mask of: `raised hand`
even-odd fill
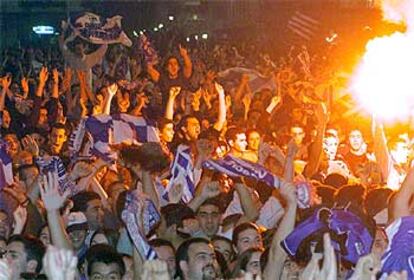
[[[179,95],[181,91],[181,87],[177,86],[173,87],[171,87],[169,91],[169,95],[171,98],[175,98]]]
[[[50,279],[59,280],[74,280],[77,273],[77,262],[78,262],[77,258],[72,251],[63,249],[58,249],[52,246],[49,246],[43,258],[43,265],[45,272],[46,276]]]
[[[12,81],[12,77],[10,76],[6,76],[1,79],[1,83],[3,88],[3,90],[8,90],[10,86]]]
[[[45,85],[46,81],[47,81],[49,76],[48,69],[46,67],[42,67],[39,73],[39,83],[43,85]]]
[[[186,57],[188,56],[188,52],[187,49],[180,44],[178,47],[179,49],[180,54],[182,57]]]
[[[290,157],[294,157],[296,154],[299,148],[294,140],[295,139],[291,139],[288,144],[287,147],[287,156]]]
[[[219,182],[215,181],[211,181],[206,184],[201,186],[202,188],[201,192],[201,196],[206,200],[210,198],[216,197],[216,196],[220,194],[220,187]]]
[[[66,67],[64,73],[63,86],[64,90],[66,90],[70,89],[72,77],[72,69],[70,67]]]
[[[227,110],[229,110],[232,104],[232,100],[230,95],[227,95],[225,99],[226,107]]]
[[[67,190],[62,196],[59,192],[59,186],[57,175],[58,174],[49,172],[47,175],[43,175],[43,181],[40,188],[42,200],[47,211],[53,211],[58,210],[62,208],[66,200],[70,194],[70,190]]]
[[[22,143],[24,150],[28,152],[34,157],[38,157],[39,155],[39,148],[37,143],[32,137],[28,135],[22,139]]]
[[[21,80],[21,86],[25,96],[27,96],[27,95],[29,92],[29,86],[28,81],[24,76]]]
[[[141,279],[152,280],[169,280],[170,278],[168,271],[168,267],[166,263],[166,262],[158,260],[150,260],[152,261],[147,261],[144,263],[143,270],[143,274]]]
[[[328,233],[325,233],[323,239],[324,237],[324,258],[322,267],[319,279],[332,280],[336,280],[337,278],[337,269],[336,258],[333,246],[332,246],[330,237]]]
[[[250,96],[246,94],[242,99],[242,102],[246,109],[249,109],[251,104],[251,100],[252,101]]]
[[[86,177],[92,174],[93,170],[93,169],[92,165],[82,161],[80,161],[76,163],[72,170],[70,174],[71,179],[74,181],[75,181],[80,178]]]
[[[171,187],[169,192],[168,193],[168,197],[169,203],[178,203],[180,202],[182,197],[184,193],[184,189],[182,185],[183,184],[178,184]]]
[[[19,205],[13,213],[14,221],[13,235],[14,234],[20,234],[22,233],[26,223],[27,219],[27,209],[24,207],[20,206]]]
[[[108,93],[109,93],[111,97],[115,96],[115,93],[116,95],[118,91],[118,87],[117,83],[114,83],[109,86],[108,87]]]
[[[7,187],[2,190],[7,193],[11,196],[20,204],[22,204],[26,202],[27,201],[27,197],[25,188],[24,184],[15,177],[14,181],[10,187]]]
[[[224,90],[223,86],[216,82],[215,84],[215,88],[218,94],[224,94]]]
[[[369,279],[375,279],[375,277],[380,270],[381,268],[381,262],[379,258],[372,254],[370,254],[359,258],[359,259],[353,274],[350,280]]]
[[[55,67],[52,71],[52,74],[54,83],[58,83],[59,81],[59,73],[57,69]]]
[[[278,105],[281,101],[281,97],[280,95],[276,95],[272,97],[271,102],[272,103],[276,105]]]
[[[204,160],[208,159],[213,153],[214,149],[212,142],[206,139],[199,139],[196,144],[196,146],[199,158],[201,158]]]

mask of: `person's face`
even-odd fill
[[[237,251],[239,255],[246,251],[247,249],[254,248],[263,248],[263,244],[261,235],[254,229],[250,228],[248,228],[240,233],[238,237],[237,243]]]
[[[248,272],[254,275],[255,276],[260,275],[261,273],[260,258],[262,253],[260,252],[254,252],[251,257],[249,261],[246,266],[246,272]]]
[[[40,240],[43,244],[45,246],[51,245],[50,232],[48,227],[46,225],[41,231],[39,237]]]
[[[2,125],[3,128],[8,129],[10,125],[11,121],[11,118],[9,112],[7,110],[3,110],[3,114]]]
[[[215,240],[213,243],[215,250],[216,250],[222,254],[228,264],[230,264],[232,261],[233,257],[233,253],[232,244],[223,240]]]
[[[67,138],[66,133],[64,129],[61,129],[53,128],[50,135],[50,139],[51,149],[53,153],[60,153],[64,143],[66,142]]]
[[[87,231],[85,230],[73,230],[68,233],[70,239],[75,250],[78,250],[84,245],[87,233]]]
[[[122,113],[126,113],[128,110],[130,106],[130,101],[129,96],[124,96],[124,98],[121,98],[117,99],[117,102],[119,110]]]
[[[10,235],[10,227],[9,220],[7,214],[1,211],[0,214],[0,237],[4,237],[2,238],[8,239]]]
[[[167,263],[169,275],[172,277],[175,275],[176,270],[176,266],[175,257],[173,249],[169,246],[159,246],[161,247],[156,247],[154,248],[156,252],[158,259]]]
[[[19,242],[12,242],[6,246],[6,260],[8,264],[11,271],[11,279],[15,280],[20,279],[20,274],[23,273],[28,272],[27,270],[28,266],[27,259],[27,255],[25,251],[23,243]]]
[[[325,153],[328,159],[331,160],[335,159],[337,151],[338,145],[338,139],[335,137],[326,137],[325,139],[324,137],[323,148]]]
[[[47,109],[43,108],[41,108],[39,112],[39,115],[38,124],[41,125],[47,124],[48,120],[48,114]]]
[[[97,199],[95,199],[88,202],[88,206],[86,212],[84,213],[88,221],[89,227],[91,230],[95,230],[100,228],[103,222],[103,215],[104,215],[101,203],[101,201]]]
[[[246,151],[247,145],[246,135],[243,133],[241,133],[236,135],[236,139],[232,142],[232,148],[237,151],[239,152],[243,152]]]
[[[199,121],[195,118],[189,118],[187,121],[186,129],[186,133],[188,138],[193,141],[198,139],[200,133],[200,129],[201,130]]]
[[[409,150],[408,145],[404,142],[398,142],[395,146],[395,148],[390,151],[391,154],[394,160],[399,164],[403,164],[407,163],[409,154]]]
[[[20,146],[16,136],[14,135],[6,135],[4,138],[4,139],[7,143],[8,144],[7,151],[10,156],[10,157],[14,157],[20,150]]]
[[[107,244],[108,246],[109,242],[107,238],[104,234],[99,233],[97,234],[93,237],[93,238],[91,242],[91,246],[98,244]]]
[[[172,58],[171,57],[168,61],[167,66],[167,71],[170,77],[176,77],[180,68],[179,69],[179,64],[177,60],[178,59]]]
[[[185,266],[182,261],[179,265],[183,265],[186,267],[181,267],[188,279],[197,280],[210,280],[217,279],[219,274],[217,269],[218,265],[215,253],[212,245],[203,243],[195,243],[190,245],[188,251],[188,262],[185,262]]]
[[[381,258],[386,249],[388,245],[388,241],[384,231],[382,230],[377,229],[375,235],[375,239],[372,247],[371,252],[379,258]]]
[[[349,135],[349,142],[352,150],[355,151],[359,151],[364,143],[363,136],[362,138],[362,133],[358,130],[353,130]]]
[[[303,115],[302,110],[297,108],[295,109],[293,109],[292,112],[292,120],[297,121],[302,121]]]
[[[101,262],[94,262],[91,267],[91,271],[88,271],[88,280],[120,280],[122,279],[121,268],[115,263],[106,264]]]
[[[305,135],[304,131],[302,127],[292,127],[290,131],[291,136],[296,144],[297,145],[301,145],[303,142],[303,138],[304,140]]]
[[[220,211],[218,207],[214,205],[205,205],[200,207],[198,212],[197,214],[197,218],[199,222],[201,228],[206,235],[210,237],[216,234],[218,231],[220,223],[221,215]]]
[[[167,143],[169,143],[173,140],[174,134],[174,130],[173,125],[174,124],[170,123],[164,126],[161,132],[161,139]]]
[[[250,150],[257,151],[259,150],[260,140],[260,134],[256,132],[251,132],[248,136],[248,145]]]
[[[32,167],[24,170],[24,175],[23,173],[24,180],[24,184],[25,182],[26,187],[31,187],[34,182],[39,174],[39,172],[37,168],[36,167]]]

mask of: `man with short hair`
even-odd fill
[[[234,156],[235,157],[239,158],[253,162],[257,162],[258,158],[256,154],[252,152],[247,151],[247,144],[248,146],[246,135],[244,130],[240,128],[232,128],[227,131],[226,136],[227,141],[230,147],[230,151],[229,154]]]
[[[220,278],[220,273],[213,245],[208,240],[201,238],[192,238],[181,244],[176,253],[177,275],[183,280],[211,280]]]
[[[167,265],[170,278],[173,279],[174,276],[176,272],[175,251],[175,249],[171,242],[168,241],[163,239],[154,239],[149,241],[149,244],[155,251],[159,260],[166,262]]]
[[[88,251],[86,257],[87,268],[86,277],[87,280],[104,279],[121,280],[125,273],[125,265],[123,261],[122,256],[115,251],[111,246],[104,244],[99,244],[91,247]]]
[[[9,266],[11,270],[11,280],[17,280],[23,278],[20,276],[24,273],[36,274],[40,272],[42,268],[42,260],[45,253],[45,249],[42,243],[38,240],[34,238],[25,237],[21,235],[15,235],[11,236],[7,243],[6,254],[6,259]]]
[[[363,137],[362,132],[358,129],[354,129],[349,132],[348,138],[348,144],[349,148],[346,153],[344,153],[343,157],[350,169],[353,174],[359,176],[358,171],[368,162],[367,151],[367,145]]]
[[[92,192],[86,191],[88,192],[83,192],[79,193],[72,197],[74,204],[72,211],[75,212],[81,211],[86,216],[89,228],[91,231],[95,231],[102,227],[103,223],[103,212],[101,200],[98,194]]]

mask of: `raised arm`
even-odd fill
[[[171,87],[169,93],[169,97],[166,105],[165,116],[166,119],[173,120],[174,112],[175,101],[177,96],[178,96],[181,91],[181,87]]]
[[[235,183],[234,187],[239,196],[241,205],[243,210],[243,216],[238,220],[237,224],[240,224],[248,222],[253,222],[258,218],[259,214],[259,210],[255,205],[253,201],[252,196],[244,183]]]
[[[38,86],[36,92],[36,96],[38,97],[42,97],[43,95],[44,88],[49,75],[48,71],[46,67],[42,67],[40,72],[39,75],[39,81]]]
[[[270,246],[268,261],[265,267],[263,277],[264,275],[264,279],[279,279],[282,273],[283,268],[287,255],[283,248],[282,248],[280,244],[290,233],[294,228],[295,224],[296,212],[297,208],[296,193],[296,188],[292,183],[284,182],[280,188],[280,192],[287,204],[285,209],[285,213],[277,230],[272,240],[271,247]]]
[[[223,88],[220,84],[216,83],[215,82],[215,86],[217,93],[218,91],[219,107],[219,113],[218,118],[216,122],[213,127],[218,131],[221,131],[226,121],[226,115],[227,111],[225,97],[225,93]]]
[[[385,180],[388,178],[390,170],[390,158],[388,149],[387,144],[387,142],[384,130],[383,125],[377,121],[375,117],[373,115],[372,120],[372,127],[374,139],[374,151],[377,162],[380,168],[381,172],[382,175]]]
[[[154,82],[158,82],[160,78],[160,74],[158,70],[150,63],[148,63],[147,66],[147,72],[150,76],[151,78]]]
[[[107,87],[107,92],[105,96],[103,107],[103,114],[109,115],[110,114],[110,110],[113,97],[115,96],[118,90],[118,85],[115,83],[113,83],[113,84]]]
[[[293,182],[294,174],[294,159],[296,154],[298,150],[298,148],[293,139],[292,138],[288,145],[287,156],[286,154],[284,169],[284,179],[288,182]]]
[[[48,173],[47,178],[45,175],[43,179],[43,184],[40,189],[41,191],[41,196],[45,206],[47,213],[47,219],[51,235],[52,244],[58,248],[71,250],[73,249],[69,238],[65,229],[64,223],[59,211],[63,206],[70,192],[66,192],[63,196],[59,194],[57,175],[56,173]]]
[[[309,161],[305,168],[304,173],[305,177],[309,178],[313,176],[318,170],[321,159],[322,153],[322,147],[326,126],[328,119],[328,115],[326,110],[326,106],[322,103],[316,109],[315,113],[317,120],[317,135],[315,141],[311,145],[309,157]]]
[[[9,89],[11,82],[11,77],[7,76],[2,78],[1,79],[2,89],[0,97],[0,112],[2,112],[4,110],[5,106],[5,97]]]
[[[188,50],[180,45],[179,46],[179,50],[180,54],[184,61],[184,64],[183,73],[186,78],[190,78],[192,74],[192,62],[188,54]]]
[[[410,209],[410,202],[414,194],[414,168],[411,168],[409,172],[401,186],[401,187],[396,194],[392,199],[389,205],[389,213],[390,215],[388,223],[390,224],[395,220],[402,217],[412,215]]]

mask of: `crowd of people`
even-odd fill
[[[223,279],[389,279],[414,279],[412,235],[414,228],[414,220],[411,215],[414,179],[414,170],[410,169],[412,157],[411,139],[408,134],[386,135],[381,120],[372,118],[372,132],[350,118],[344,119],[335,108],[335,76],[328,57],[308,51],[305,46],[297,46],[281,57],[266,53],[250,41],[240,42],[223,41],[185,45],[165,37],[160,42],[148,35],[157,57],[150,57],[141,43],[128,48],[118,44],[93,45],[67,32],[63,24],[58,46],[7,48],[0,57],[1,169],[0,218],[0,279],[179,279],[186,280]],[[242,71],[230,79],[221,73],[229,68],[254,70],[261,78]],[[268,82],[258,88],[259,80]]]

